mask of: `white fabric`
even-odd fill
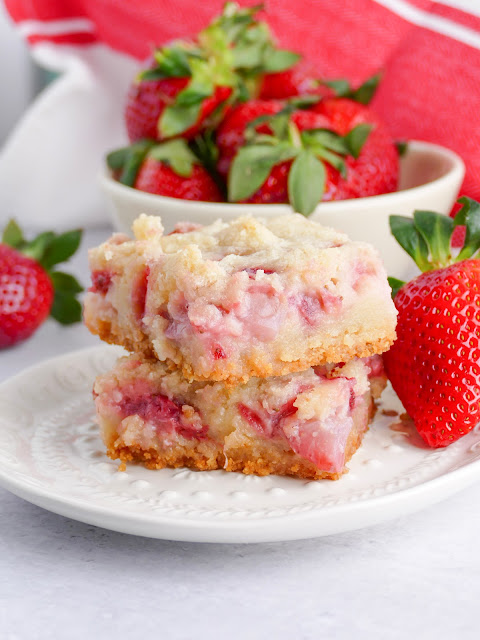
[[[35,46],[33,53],[37,62],[48,69],[61,72],[61,76],[46,88],[24,115],[8,139],[0,154],[0,219],[15,216],[26,226],[61,229],[77,226],[104,224],[107,218],[106,210],[98,186],[98,174],[102,167],[105,152],[127,141],[123,120],[123,107],[127,89],[138,67],[138,62],[101,45],[86,47],[62,47],[62,54],[48,43]]]

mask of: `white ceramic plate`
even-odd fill
[[[118,472],[118,463],[106,458],[93,420],[92,385],[95,376],[111,367],[122,350],[114,347],[97,347],[61,356],[34,367],[0,385],[0,484],[28,501],[65,516],[113,530],[156,538],[208,542],[252,542],[286,540],[321,536],[363,527],[416,510],[443,499],[480,478],[480,427],[445,450],[430,450],[416,446],[409,437],[391,427],[399,418],[385,416],[381,410],[403,410],[392,390],[386,390],[377,416],[361,447],[349,465],[350,472],[336,482],[325,480],[313,482],[271,476],[263,478],[219,471],[195,472],[184,469],[152,471],[130,464],[125,472]]]

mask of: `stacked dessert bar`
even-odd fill
[[[134,241],[119,233],[90,253],[92,285],[85,302],[85,321],[89,329],[107,342],[122,345],[133,354],[119,359],[113,370],[95,380],[94,392],[98,419],[109,457],[140,462],[151,468],[187,466],[199,470],[223,469],[263,475],[271,473],[308,478],[337,478],[345,471],[345,464],[360,445],[378,398],[386,383],[380,355],[395,339],[396,314],[383,265],[376,251],[368,244],[351,241],[344,235],[294,214],[262,220],[248,216],[207,226],[182,223],[170,234],[164,235],[160,218],[142,215],[134,222]]]

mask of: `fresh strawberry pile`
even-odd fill
[[[385,126],[367,106],[374,93],[379,80],[378,74],[354,90],[346,80],[323,80],[315,77],[313,66],[302,60],[298,54],[278,48],[266,23],[255,18],[261,7],[241,8],[233,2],[227,2],[221,15],[193,38],[176,41],[156,50],[146,68],[138,74],[129,91],[125,113],[126,128],[132,146],[114,151],[107,156],[107,163],[114,177],[127,186],[160,195],[191,200],[266,203],[290,203],[297,212],[309,215],[320,201],[364,197],[395,191],[398,180],[398,151]]]
[[[34,333],[49,315],[62,324],[70,324],[81,320],[82,308],[76,296],[84,290],[73,276],[56,269],[56,265],[69,259],[75,252],[80,244],[81,230],[70,231],[59,235],[52,232],[44,232],[31,241],[26,241],[18,224],[12,219],[5,228],[0,244],[0,348],[8,347],[26,339]]]
[[[480,422],[480,203],[463,196],[459,201],[463,206],[453,219],[430,211],[415,211],[413,219],[400,216],[390,216],[391,231],[399,243],[415,261],[423,273],[408,283],[390,279],[398,312],[397,339],[384,358],[385,369],[393,387],[422,437],[430,447],[445,447],[470,431]],[[463,229],[464,240],[461,247],[452,248],[452,236],[458,236],[458,229]]]

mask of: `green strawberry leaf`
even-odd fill
[[[62,272],[58,271],[54,271],[49,273],[51,279],[54,286],[55,291],[60,291],[64,293],[68,293],[74,295],[79,293],[84,290],[75,277],[67,273]]]
[[[291,167],[288,178],[288,191],[290,203],[295,211],[306,216],[312,213],[321,199],[325,188],[325,169],[322,162],[320,162],[310,150],[305,150],[300,152],[294,161]]]
[[[10,219],[2,234],[1,242],[14,248],[19,248],[25,241],[22,230],[14,219]]]
[[[405,284],[405,282],[400,280],[393,277],[388,277],[388,282],[392,290],[392,299],[395,299],[396,296],[401,287]]]
[[[144,139],[136,142],[130,146],[117,149],[107,154],[106,159],[107,166],[113,171],[120,172],[118,179],[122,184],[133,187],[137,176],[138,171],[147,153],[152,146],[156,144],[156,140]]]
[[[358,125],[348,132],[344,137],[345,142],[348,148],[349,152],[354,158],[358,158],[365,143],[373,127],[372,125],[364,123]]]
[[[327,162],[340,172],[341,176],[346,179],[348,175],[347,168],[346,164],[342,157],[336,154],[321,146],[312,145],[309,148],[316,156],[326,161]]]
[[[54,233],[50,231],[40,233],[33,241],[28,242],[22,249],[22,253],[27,256],[39,262],[40,262],[50,244],[56,237]]]
[[[234,202],[246,199],[255,193],[266,180],[270,172],[275,165],[292,158],[297,154],[297,150],[293,149],[289,144],[281,143],[275,146],[265,145],[255,145],[242,147],[236,155],[233,161],[229,172],[228,189],[229,201]]]
[[[189,106],[169,106],[165,108],[159,120],[159,131],[162,137],[173,137],[181,134],[191,127],[195,125],[199,118],[202,104],[201,101]]]
[[[82,307],[80,303],[73,294],[60,291],[55,291],[52,307],[50,311],[50,315],[61,324],[66,325],[72,324],[81,321],[82,317]]]
[[[290,118],[290,112],[283,111],[270,118],[269,123],[270,128],[273,132],[274,136],[280,139],[285,139],[288,135],[289,124]]]
[[[323,80],[321,83],[331,88],[337,97],[346,97],[365,105],[369,104],[373,97],[377,89],[382,76],[382,73],[377,73],[369,78],[361,85],[356,89],[352,88],[348,80],[344,79]]]
[[[400,140],[395,142],[395,145],[397,149],[399,156],[402,157],[407,153],[408,149],[408,142],[404,140]]]
[[[261,67],[264,57],[265,43],[261,41],[251,42],[247,41],[234,47],[232,51],[233,65],[234,69],[256,69]]]
[[[182,43],[179,41],[176,45],[169,47],[164,47],[156,51],[154,55],[155,60],[158,66],[153,70],[158,70],[162,75],[164,77],[185,77],[191,75],[191,70],[189,61],[188,52],[185,48],[184,44],[182,48]],[[144,74],[142,79],[154,79],[144,77],[148,74]]]
[[[45,249],[43,256],[39,260],[40,264],[47,269],[49,269],[56,264],[68,260],[76,251],[80,244],[83,230],[77,229],[59,235],[53,238]]]
[[[458,202],[463,205],[454,218],[454,227],[461,225],[466,227],[466,231],[464,245],[459,254],[456,260],[459,261],[472,257],[480,248],[480,204],[474,200],[465,196],[458,199]]]
[[[200,161],[200,163],[207,167],[215,167],[218,161],[219,155],[219,150],[215,142],[215,132],[212,130],[206,130],[200,135],[195,137],[192,143],[193,151],[195,155]]]
[[[377,73],[369,78],[361,85],[356,89],[352,91],[350,97],[355,101],[365,105],[369,104],[373,98],[375,94],[382,77],[382,73]]]
[[[177,96],[175,100],[174,106],[187,107],[195,105],[202,102],[205,98],[209,97],[213,94],[215,89],[212,74],[212,70],[208,63],[202,60],[192,60],[191,64],[192,72],[192,76],[188,84]]]
[[[121,170],[124,166],[126,162],[131,151],[131,147],[124,147],[112,151],[107,154],[106,159],[107,165],[112,171],[116,171]]]
[[[163,79],[167,76],[157,67],[156,67],[152,69],[147,69],[140,72],[136,77],[136,82],[139,83],[143,81],[155,81]]]
[[[204,166],[216,183],[225,200],[227,199],[226,188],[225,182],[218,172],[217,165],[219,155],[219,151],[215,141],[215,131],[211,129],[207,129],[200,135],[195,137],[191,144],[191,146],[195,155],[199,160],[200,164]]]
[[[320,83],[332,89],[336,97],[348,97],[351,93],[352,89],[349,81],[340,77],[339,79],[326,80],[322,80]]]
[[[348,155],[350,151],[344,138],[336,133],[328,129],[311,129],[309,130],[304,130],[301,134],[302,140],[305,146],[324,147],[324,148],[344,155]]]
[[[190,177],[192,173],[194,164],[200,164],[199,160],[188,146],[184,139],[175,139],[154,146],[149,152],[148,156],[160,162],[168,164],[178,176],[186,177]]]
[[[286,99],[286,108],[291,108],[288,110],[292,111],[296,109],[307,109],[311,106],[321,101],[322,97],[318,95],[306,95],[302,96],[297,96]]]
[[[274,73],[283,71],[288,69],[295,65],[300,60],[302,56],[294,52],[286,50],[276,49],[272,47],[265,52],[265,58],[263,66],[263,70],[268,73]]]
[[[437,268],[449,263],[451,259],[450,241],[454,226],[453,220],[449,217],[435,212],[429,211],[416,210],[413,215],[414,222],[416,230],[421,234],[428,248],[429,254],[431,269]]]
[[[132,150],[132,153],[128,157],[118,181],[127,186],[133,187],[135,183],[138,173],[143,162],[145,158],[146,152],[141,151],[137,150]]]
[[[202,102],[206,98],[211,96],[214,91],[214,86],[212,82],[201,85],[191,82],[188,87],[187,87],[179,93],[175,102],[175,106],[188,107],[196,105]]]
[[[255,14],[259,11],[263,9],[263,5],[259,4],[251,7],[239,7],[237,3],[233,2],[226,2],[221,15],[215,18],[207,29],[215,28],[220,30],[224,35],[228,43],[236,42],[240,37],[254,25],[258,25],[258,23],[254,18]]]
[[[417,230],[413,218],[395,215],[390,215],[389,218],[390,229],[392,234],[400,245],[414,260],[421,271],[430,270],[428,246],[420,233]]]

